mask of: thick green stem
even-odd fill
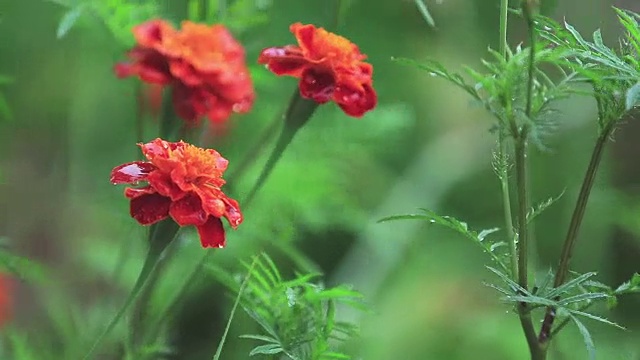
[[[152,273],[165,247],[150,246],[148,253],[140,273],[128,297],[123,305],[104,331],[97,338],[88,352],[83,358],[85,360],[89,360],[99,348],[102,342],[111,332],[120,321],[146,284],[147,280]]]
[[[500,36],[499,41],[499,50],[503,57],[506,58],[507,52],[507,34],[508,16],[509,0],[501,0],[500,7],[500,27],[499,32]]]
[[[518,252],[518,283],[522,288],[528,289],[528,230],[527,226],[528,198],[527,163],[527,151],[528,145],[526,126],[521,132],[520,136],[515,141],[515,157],[516,179],[518,198]]]
[[[292,141],[295,135],[310,119],[318,106],[317,102],[302,98],[297,87],[290,101],[289,106],[284,116],[284,126],[277,141],[273,150],[256,182],[242,203],[246,207],[253,199],[256,194],[261,188],[273,170],[276,164],[281,157],[284,151]]]
[[[610,121],[602,131],[597,140],[592,153],[591,157],[576,203],[563,246],[558,267],[554,281],[554,288],[562,285],[566,280],[568,273],[570,263],[576,243],[578,234],[586,209],[586,208],[604,150],[604,148],[614,128],[615,121]],[[546,312],[540,332],[538,337],[541,344],[546,347],[551,336],[552,326],[556,316],[556,309],[549,307]]]

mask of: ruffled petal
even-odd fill
[[[297,77],[300,77],[305,67],[309,62],[303,57],[300,49],[292,46],[288,46],[284,47],[274,47],[263,49],[258,58],[258,63],[263,64],[272,72],[277,75],[285,75]]]
[[[146,194],[132,199],[130,203],[130,215],[142,225],[149,225],[165,219],[169,214],[169,208],[171,203],[171,199],[155,193],[153,194]]]
[[[224,201],[225,201],[225,216],[229,223],[234,229],[243,222],[243,216],[240,210],[239,203],[235,200],[227,197]]]
[[[302,97],[310,99],[320,104],[326,103],[332,99],[335,86],[335,80],[333,74],[319,71],[313,68],[308,68],[303,74],[300,80],[299,86]]]
[[[146,187],[138,188],[126,188],[124,192],[125,197],[129,199],[134,199],[144,195],[153,194],[157,193],[157,191],[151,186],[144,186]]]
[[[226,245],[225,232],[222,223],[220,219],[216,217],[210,216],[204,224],[197,227],[202,247],[205,248],[222,248]]]
[[[351,89],[347,87],[338,87],[334,94],[335,101],[346,114],[355,117],[361,117],[368,111],[374,108],[377,103],[377,95],[374,89],[369,85],[363,85],[363,90],[361,91]]]
[[[194,225],[203,225],[207,220],[208,214],[202,209],[202,204],[199,197],[195,195],[190,195],[172,203],[170,207],[169,213],[174,220],[181,226]]]
[[[314,37],[317,30],[315,26],[310,24],[304,25],[298,22],[291,25],[289,30],[294,34],[303,53],[307,55],[313,52],[314,44]]]
[[[112,170],[111,175],[110,182],[115,185],[116,184],[133,184],[146,179],[149,173],[150,173],[157,168],[154,165],[148,162],[137,161],[123,164],[116,167]]]
[[[163,40],[168,36],[175,34],[175,30],[169,22],[159,19],[148,21],[138,25],[133,28],[133,33],[137,43],[142,46],[147,47],[155,47],[160,46]]]

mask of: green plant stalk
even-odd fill
[[[311,100],[305,99],[300,95],[298,88],[296,88],[290,101],[289,106],[284,116],[284,126],[281,131],[280,135],[262,171],[254,185],[242,203],[246,207],[252,202],[256,194],[262,187],[286,149],[293,139],[296,133],[310,120],[319,104]]]
[[[506,164],[507,145],[504,134],[498,135],[498,148],[500,160],[504,166],[501,166],[499,176],[501,184],[501,188],[503,203],[506,232],[509,240],[511,263],[511,269],[513,278],[517,278],[517,264],[518,260],[517,255],[516,240],[514,232],[513,221],[509,188],[509,179],[508,169]],[[499,49],[500,54],[506,59],[507,53],[507,28],[509,0],[501,0],[500,7]]]
[[[306,123],[313,114],[318,105],[314,102],[301,98],[299,91],[297,87],[289,103],[289,106],[284,115],[285,126],[283,129],[274,149],[261,174],[248,196],[242,203],[245,209],[263,184],[266,179],[297,131]],[[207,251],[200,259],[195,267],[183,283],[182,287],[178,290],[176,296],[159,318],[151,329],[153,332],[159,331],[160,327],[177,308],[182,302],[190,287],[202,271],[205,265],[213,254],[213,251]],[[148,339],[157,336],[153,333]]]
[[[241,298],[243,292],[246,287],[251,276],[253,270],[258,260],[259,256],[254,256],[253,260],[246,275],[241,284],[237,295],[224,331],[215,354],[212,360],[219,360],[221,355],[222,349],[226,341],[231,325],[233,319]]]
[[[153,272],[160,258],[168,243],[163,246],[154,246],[154,244],[150,244],[146,258],[139,275],[132,289],[124,303],[107,327],[97,338],[87,353],[83,358],[85,360],[90,360],[97,349],[98,349],[102,342],[111,332],[119,322],[141,292],[145,286],[148,279]],[[174,235],[177,233],[177,230]]]
[[[588,201],[596,176],[601,161],[605,146],[615,126],[615,121],[609,121],[599,136],[594,147],[576,203],[563,246],[558,267],[554,281],[554,287],[558,287],[564,283],[568,274],[570,263],[576,243],[578,234],[586,209]],[[545,348],[547,348],[551,336],[551,329],[556,316],[556,309],[549,307],[546,312],[538,339],[539,343]]]
[[[508,16],[509,0],[501,0],[500,7],[500,19],[499,32],[500,36],[499,41],[499,52],[501,53],[502,57],[506,59],[507,53],[507,34]]]

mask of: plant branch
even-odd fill
[[[508,18],[509,0],[501,0],[500,7],[500,26],[499,33],[500,31],[499,46],[499,50],[502,55],[502,57],[506,59],[507,51],[507,32]]]
[[[604,148],[615,126],[615,121],[609,121],[599,136],[594,147],[591,157],[576,203],[563,246],[557,272],[554,281],[554,288],[562,285],[566,280],[570,263],[577,239],[578,232],[585,214],[587,204],[602,157]],[[551,330],[556,314],[556,310],[550,306],[546,312],[542,326],[538,337],[540,344],[547,344],[551,334]]]

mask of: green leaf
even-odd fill
[[[593,314],[582,311],[570,309],[565,308],[570,314],[582,316],[605,324],[608,325],[615,327],[622,330],[626,330],[624,327],[620,325],[605,318],[594,315]]]
[[[67,11],[61,20],[58,26],[56,34],[58,39],[62,39],[69,31],[74,25],[82,14],[85,8],[82,4]]]
[[[571,280],[556,288],[552,289],[545,293],[544,297],[550,298],[554,298],[570,291],[584,283],[588,279],[596,275],[596,272],[590,272],[579,276]]]
[[[589,355],[589,360],[595,360],[596,351],[595,350],[595,346],[592,337],[590,333],[584,324],[578,320],[574,315],[568,315],[571,319],[577,326],[582,336]]]
[[[622,284],[617,288],[614,291],[615,294],[620,295],[620,294],[639,293],[640,291],[640,273],[635,273],[630,280]]]
[[[440,225],[450,229],[468,238],[474,243],[482,248],[484,252],[488,253],[491,257],[503,270],[507,271],[507,267],[503,259],[493,251],[504,244],[498,243],[499,244],[484,241],[487,236],[499,230],[498,228],[495,228],[482,231],[478,233],[469,229],[466,223],[449,216],[445,216],[439,215],[430,210],[424,209],[419,209],[424,212],[420,214],[410,214],[390,216],[378,220],[378,223],[399,220],[422,220],[432,224]]]
[[[251,356],[257,355],[260,354],[268,355],[277,354],[284,352],[284,350],[280,345],[276,344],[268,344],[264,345],[258,346],[251,350],[250,355]]]
[[[269,343],[279,344],[279,340],[276,339],[271,337],[261,335],[247,334],[245,335],[241,335],[239,336],[240,338],[257,340],[262,341]]]
[[[540,203],[529,211],[526,216],[527,222],[531,222],[531,221],[542,213],[549,207],[560,199],[564,194],[565,190],[563,190],[559,195],[555,197],[551,197],[544,201]]]
[[[640,101],[640,82],[638,82],[627,90],[626,94],[625,103],[625,109],[628,111],[637,106],[639,101]]]
[[[419,11],[426,22],[430,27],[435,28],[435,22],[428,9],[425,3],[421,0],[416,0],[414,1]]]

